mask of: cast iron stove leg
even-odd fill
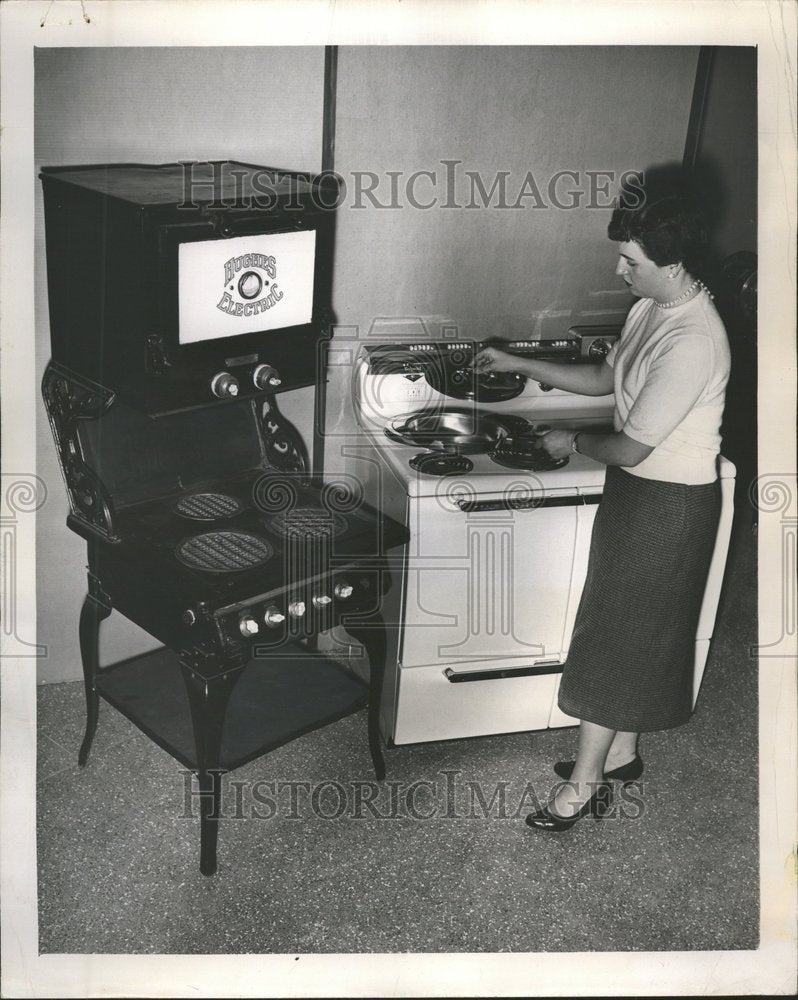
[[[364,644],[369,660],[369,683],[368,728],[369,748],[377,780],[384,780],[386,773],[385,764],[381,749],[381,741],[379,724],[387,647],[386,627],[383,619],[378,613],[359,623],[346,625],[347,631]]]
[[[96,684],[97,672],[99,668],[99,632],[101,622],[111,614],[111,608],[97,601],[89,592],[83,603],[79,623],[79,637],[84,680],[87,716],[85,734],[79,751],[78,762],[81,767],[86,764],[98,722],[99,699]]]
[[[189,700],[195,742],[200,802],[200,870],[203,875],[214,875],[217,867],[217,845],[220,814],[222,774],[226,771],[220,766],[223,728],[229,697],[242,670],[233,668],[227,673],[207,680],[193,671],[190,665],[181,661],[181,668]]]

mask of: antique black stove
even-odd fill
[[[382,596],[390,584],[386,555],[406,540],[406,530],[362,501],[358,489],[323,479],[321,458],[325,344],[331,335],[330,289],[336,191],[327,179],[243,163],[213,163],[43,168],[52,358],[43,379],[43,392],[72,508],[66,523],[88,543],[88,589],[79,624],[87,706],[87,727],[78,762],[87,761],[103,697],[199,777],[202,873],[214,873],[222,774],[281,744],[368,704],[369,748],[378,779],[385,775],[377,730],[387,628],[380,614]],[[99,624],[115,609],[165,644],[153,652],[100,669],[98,658]],[[317,650],[318,634],[342,623],[369,653],[369,685]],[[277,395],[310,384],[316,387],[316,420],[312,468],[300,435],[278,410]]]

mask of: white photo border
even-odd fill
[[[795,98],[796,4],[768,0],[729,4],[722,0],[673,0],[482,2],[478,0],[388,0],[384,2],[239,0],[235,3],[166,0],[2,2],[2,269],[1,286],[3,472],[18,473],[35,469],[35,407],[39,404],[33,358],[34,296],[12,294],[12,282],[34,271],[33,67],[35,46],[173,46],[309,44],[757,45],[759,56],[759,467],[792,483],[795,504],[796,117]],[[796,715],[795,634],[760,666],[760,749],[761,943],[757,951],[661,953],[587,954],[481,954],[301,955],[137,956],[38,954],[35,812],[35,671],[31,661],[2,656],[2,840],[1,844],[3,992],[5,996],[364,996],[529,995],[532,989],[550,995],[792,994],[795,986],[796,928]],[[776,518],[762,517],[759,535],[759,600],[760,646],[781,635],[784,582],[780,571],[781,529]],[[34,635],[36,626],[35,522],[29,517],[21,527],[17,614],[21,634]]]

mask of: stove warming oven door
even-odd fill
[[[403,604],[403,633],[390,726],[395,744],[541,729],[552,725],[573,724],[556,709],[556,693],[584,579],[592,527],[600,492],[551,489],[532,495],[529,489],[500,494],[474,494],[453,483],[443,488],[440,496],[413,498],[409,504],[410,530]]]

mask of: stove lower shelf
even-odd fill
[[[316,653],[310,654],[298,645],[289,645],[275,653],[251,659],[242,669],[230,699],[224,723],[220,767],[232,770],[304,734],[327,725],[364,707],[368,699],[368,686],[339,664]],[[165,647],[102,669],[96,676],[99,695],[124,715],[158,745],[187,767],[196,769],[197,763],[189,704],[177,655]]]

